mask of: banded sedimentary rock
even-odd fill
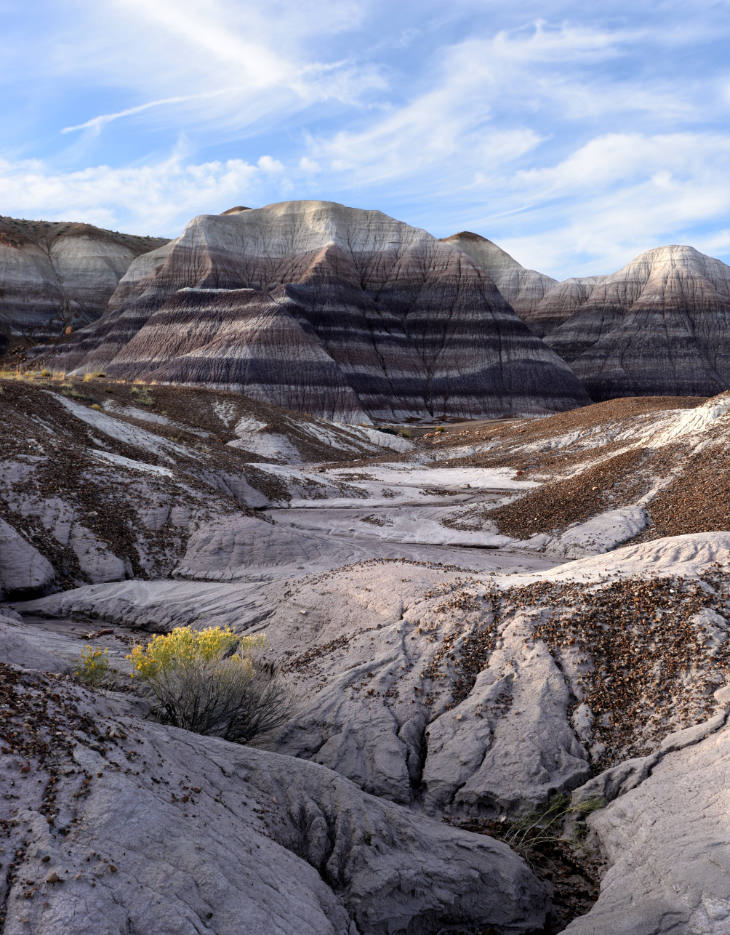
[[[542,337],[554,330],[574,315],[587,301],[594,287],[605,281],[606,276],[588,276],[571,278],[554,284],[539,302],[531,310],[522,312],[521,316],[526,322],[534,333]]]
[[[546,275],[524,267],[509,254],[491,241],[475,233],[465,231],[446,238],[442,241],[467,253],[482,270],[493,280],[501,294],[509,303],[518,315],[532,326],[533,313],[545,295],[557,285],[556,280]]]
[[[618,272],[595,283],[569,317],[546,335],[546,342],[567,361],[595,400],[638,395],[713,395],[730,387],[730,267],[688,246],[674,245],[646,251]],[[543,303],[552,301],[550,292]]]
[[[323,201],[279,203],[265,208],[196,218],[170,247],[133,263],[112,297],[108,314],[62,349],[63,365],[81,372],[100,369],[118,377],[186,383],[205,383],[240,390],[251,397],[343,420],[457,417],[570,408],[587,400],[570,368],[533,335],[501,296],[491,279],[464,252],[376,211],[362,211]]]
[[[36,336],[61,334],[68,327],[80,327],[96,319],[105,311],[109,298],[134,258],[164,242],[156,238],[131,236],[107,231],[85,224],[26,221],[0,217],[0,353],[11,335]]]

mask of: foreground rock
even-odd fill
[[[614,935],[663,935],[668,932],[689,935],[704,933],[722,935],[730,930],[730,827],[727,790],[730,786],[730,735],[726,711],[711,721],[667,739],[658,756],[631,762],[591,782],[583,794],[605,793],[615,800],[588,820],[610,863],[602,883],[600,897],[591,912],[569,924],[565,935],[585,935],[608,932]],[[720,693],[726,706],[730,699],[730,689]]]
[[[195,218],[171,248],[133,263],[111,300],[108,314],[49,359],[50,364],[82,372],[101,370],[123,378],[209,384],[239,390],[254,398],[343,421],[469,416],[568,409],[587,400],[569,368],[526,328],[502,297],[489,277],[463,252],[379,212],[350,209],[333,203],[311,201],[285,203],[233,214]]]
[[[165,242],[158,238],[137,237],[99,229],[88,224],[16,220],[0,216],[0,354],[2,350],[2,334],[32,336],[61,335],[65,329],[80,327],[98,318],[103,312],[112,293],[134,258]]]
[[[515,935],[541,929],[547,906],[546,893],[524,864],[504,843],[452,829],[373,798],[323,767],[140,721],[127,701],[95,696],[51,676],[30,674],[3,664],[1,691],[4,710],[0,813],[6,834],[0,839],[2,859],[2,922],[5,935],[56,935],[63,930],[83,935],[112,931],[226,935],[247,931],[305,935],[385,935],[389,933],[436,933],[451,927],[475,933],[488,928]]]
[[[129,582],[78,589],[23,605],[22,611],[165,631],[176,625],[229,625],[243,632],[266,632],[267,657],[279,664],[302,698],[297,714],[269,743],[272,748],[319,762],[349,777],[368,791],[407,804],[421,804],[434,813],[484,817],[525,812],[559,790],[576,788],[597,770],[651,750],[670,732],[702,721],[718,708],[713,694],[724,681],[730,654],[727,613],[729,536],[709,534],[618,550],[613,557],[614,580],[606,584],[601,568],[590,560],[550,572],[494,577],[493,585],[465,572],[417,562],[374,561],[283,582],[222,584],[172,581]]]

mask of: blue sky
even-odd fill
[[[0,2],[0,80],[4,106],[0,154],[0,214],[49,219],[79,219],[120,230],[174,236],[197,214],[300,198],[322,198],[383,211],[442,237],[466,228],[494,239],[524,264],[560,277],[614,271],[642,250],[665,243],[689,243],[730,263],[730,4],[723,2],[504,2],[500,0],[336,0],[85,0]]]

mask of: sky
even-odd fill
[[[687,243],[730,263],[730,3],[707,0],[603,3],[496,0],[256,0],[0,0],[0,91],[4,105],[0,145],[0,215],[51,220],[79,220],[132,233],[176,237],[192,217],[242,204],[253,208],[284,200],[316,198],[382,211],[441,237],[466,229],[489,237],[522,263],[557,277],[614,272],[643,250],[669,243]]]

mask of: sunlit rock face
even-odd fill
[[[355,210],[329,202],[305,201],[194,219],[173,245],[133,262],[111,299],[108,313],[62,350],[63,367],[81,372],[100,369],[118,377],[186,383],[205,383],[239,390],[251,397],[342,420],[462,417],[566,409],[586,402],[584,391],[567,366],[530,332],[498,291],[492,279],[463,252],[380,212]]]
[[[502,295],[520,317],[531,325],[535,310],[541,301],[557,284],[555,280],[546,275],[524,267],[509,254],[491,241],[477,234],[465,231],[441,241],[467,253],[474,261],[494,282]]]
[[[111,294],[135,257],[162,243],[159,239],[118,234],[82,224],[25,221],[0,217],[0,353],[11,335],[31,336],[58,335],[68,328],[80,327],[98,318],[105,310]]]
[[[525,268],[489,240],[464,231],[444,241],[466,252],[495,282],[501,293],[527,325],[568,363],[595,400],[634,395],[713,395],[730,387],[730,267],[688,246],[665,246],[645,252],[613,275],[572,278],[559,282]]]
[[[637,395],[712,395],[730,387],[730,267],[687,246],[667,246],[644,252],[620,271],[587,287],[584,301],[569,308],[569,300],[576,297],[578,285],[568,290],[565,311],[570,313],[562,323],[558,323],[559,312],[552,317],[555,327],[547,329],[546,342],[569,363],[595,400]],[[556,291],[566,282],[547,295],[535,313],[547,323],[558,305]]]

